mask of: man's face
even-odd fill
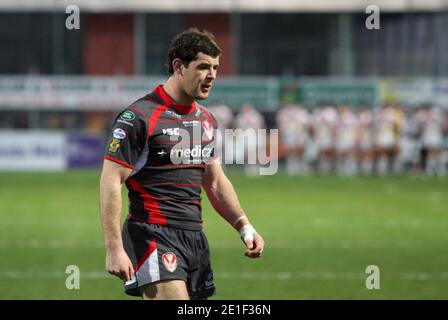
[[[196,55],[196,60],[191,61],[188,67],[181,66],[183,70],[182,85],[185,93],[190,96],[200,100],[207,99],[214,83],[216,79],[217,71],[219,64],[219,57],[212,57],[201,52]]]

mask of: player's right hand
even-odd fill
[[[131,261],[128,256],[124,250],[120,250],[112,252],[108,251],[106,255],[106,268],[107,272],[118,277],[124,281],[131,280],[134,276],[134,269]]]
[[[263,239],[250,224],[246,224],[239,230],[241,238],[246,245],[247,249],[244,255],[250,258],[260,258],[262,254],[264,247],[264,241]]]
[[[247,248],[245,255],[246,256],[250,258],[260,258],[264,249],[265,244],[263,239],[262,236],[255,232],[253,235],[253,239],[245,241]]]

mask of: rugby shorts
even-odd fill
[[[203,299],[212,296],[216,292],[210,260],[209,247],[205,234],[201,231],[193,231],[167,227],[134,220],[126,219],[122,231],[124,248],[133,263],[136,278],[125,283],[125,293],[134,296],[141,296],[140,287],[163,280],[184,280],[186,284],[191,299]]]

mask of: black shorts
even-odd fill
[[[125,283],[125,293],[134,296],[142,296],[138,288],[145,285],[163,280],[177,279],[186,281],[188,291],[191,299],[203,299],[214,295],[216,290],[213,279],[213,273],[211,267],[208,242],[203,231],[193,231],[171,228],[127,219],[124,223],[122,233],[124,248],[133,263],[136,278]]]

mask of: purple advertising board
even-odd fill
[[[103,159],[105,142],[105,137],[100,134],[78,133],[71,133],[67,135],[68,147],[68,168],[91,168],[100,167],[102,163]]]

